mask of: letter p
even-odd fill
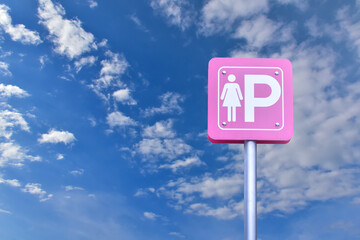
[[[274,105],[279,99],[281,95],[281,89],[280,85],[276,79],[268,75],[245,75],[245,106],[244,104],[245,110],[245,122],[255,122],[255,107],[268,107]],[[269,96],[265,98],[255,98],[255,84],[266,84],[271,88],[271,92]]]

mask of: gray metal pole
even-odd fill
[[[257,186],[256,182],[257,176],[256,172],[257,148],[256,141],[245,141],[244,146],[244,207],[244,232],[245,240],[257,240],[257,208],[256,203],[257,205],[256,194],[257,191],[256,186]]]

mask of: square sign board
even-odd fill
[[[242,143],[246,140],[254,140],[258,143],[288,143],[293,135],[293,107],[292,72],[292,66],[290,61],[286,59],[267,59],[223,58],[214,58],[209,61],[208,78],[208,136],[210,141],[214,143]]]

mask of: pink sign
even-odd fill
[[[285,59],[253,59],[231,58],[212,58],[209,63],[208,90],[208,136],[210,141],[214,143],[242,143],[246,140],[255,140],[259,143],[288,143],[293,135],[293,104],[292,81],[292,66],[289,60]]]

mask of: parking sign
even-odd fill
[[[285,59],[259,59],[229,58],[212,58],[209,63],[208,88],[208,136],[210,141],[214,143],[242,143],[246,140],[255,140],[259,143],[285,143],[289,142],[293,134],[293,105],[292,82],[292,66],[289,60]]]

